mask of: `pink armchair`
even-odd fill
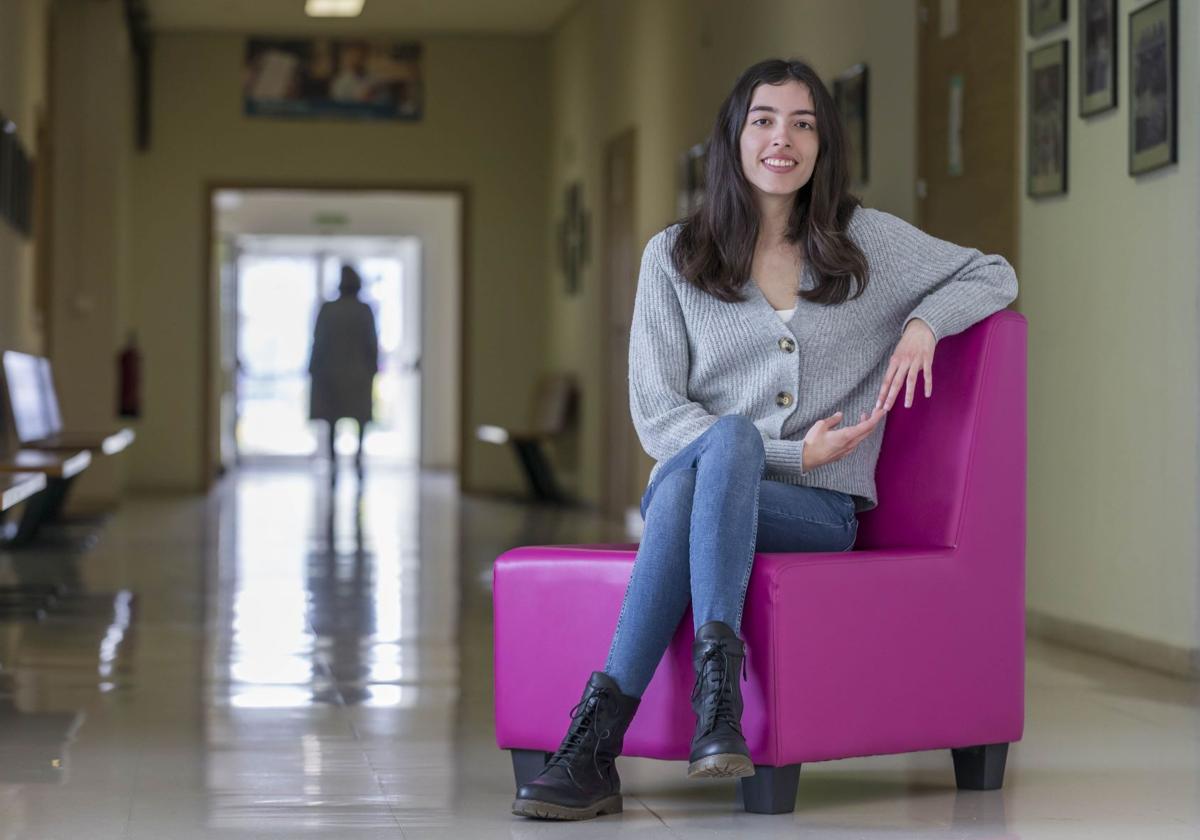
[[[880,505],[861,516],[856,549],[845,553],[758,553],[749,585],[742,627],[748,650],[743,727],[757,773],[740,781],[745,809],[759,814],[793,811],[801,763],[860,756],[950,748],[958,789],[996,789],[1002,785],[1008,744],[1020,739],[1023,732],[1027,322],[1018,312],[1002,311],[939,344],[935,358],[933,399],[892,409],[876,473]],[[591,671],[603,666],[635,555],[634,545],[519,547],[499,556],[494,567],[494,642],[496,730],[499,747],[511,750],[518,785],[535,775],[564,734],[570,711]],[[690,613],[684,618],[646,693],[625,740],[625,755],[685,761],[695,721],[690,709],[692,626]]]

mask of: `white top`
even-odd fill
[[[792,318],[796,308],[794,307],[789,309],[775,309],[776,313],[782,321],[787,322]]]

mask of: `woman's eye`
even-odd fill
[[[798,126],[812,128],[811,124],[805,121],[799,121],[795,124]]]
[[[768,123],[768,118],[759,118],[754,120],[752,124],[756,125]]]

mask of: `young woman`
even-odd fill
[[[846,139],[831,97],[815,71],[800,61],[768,60],[746,69],[721,109],[709,142],[706,201],[698,211],[652,238],[643,254],[630,339],[630,399],[633,422],[646,452],[657,460],[640,506],[646,525],[604,670],[592,673],[563,742],[540,775],[518,790],[513,813],[544,818],[581,819],[621,811],[620,783],[614,764],[633,714],[690,602],[695,627],[693,708],[698,718],[690,755],[688,777],[740,777],[755,773],[740,725],[743,704],[740,683],[746,651],[738,632],[754,552],[850,551],[857,535],[857,513],[877,506],[874,476],[886,416],[904,391],[904,407],[910,407],[921,375],[926,399],[932,396],[931,370],[936,342],[1007,306],[1016,296],[1016,275],[1005,259],[938,240],[887,213],[866,209],[848,191]]]

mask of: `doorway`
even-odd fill
[[[336,299],[342,266],[354,268],[364,281],[359,296],[373,311],[379,350],[379,368],[372,396],[374,413],[363,451],[370,460],[412,467],[419,461],[421,320],[411,314],[420,307],[419,265],[420,241],[410,237],[309,237],[242,235],[235,240],[236,311],[233,404],[222,433],[223,445],[234,447],[222,459],[235,462],[267,457],[310,457],[326,448],[327,428],[308,419],[309,382],[308,369],[314,324],[322,304]],[[339,424],[335,446],[339,455],[353,454],[357,448],[356,431],[349,422]]]
[[[917,225],[933,236],[1006,257],[1014,265],[1018,264],[1019,128],[1019,67],[1020,4],[975,0],[953,0],[943,3],[921,0],[918,7],[918,144]]]
[[[461,449],[462,242],[465,196],[457,192],[296,189],[239,186],[210,188],[212,292],[206,397],[206,457],[214,475],[249,461],[303,462],[326,449],[327,423],[309,420],[309,362],[315,318],[323,302],[336,298],[342,265],[355,268],[364,281],[360,297],[372,310],[378,335],[379,369],[373,388],[373,419],[364,442],[364,455],[378,463],[413,468],[457,470]],[[339,455],[355,451],[357,444],[356,423],[340,422],[336,444]]]

